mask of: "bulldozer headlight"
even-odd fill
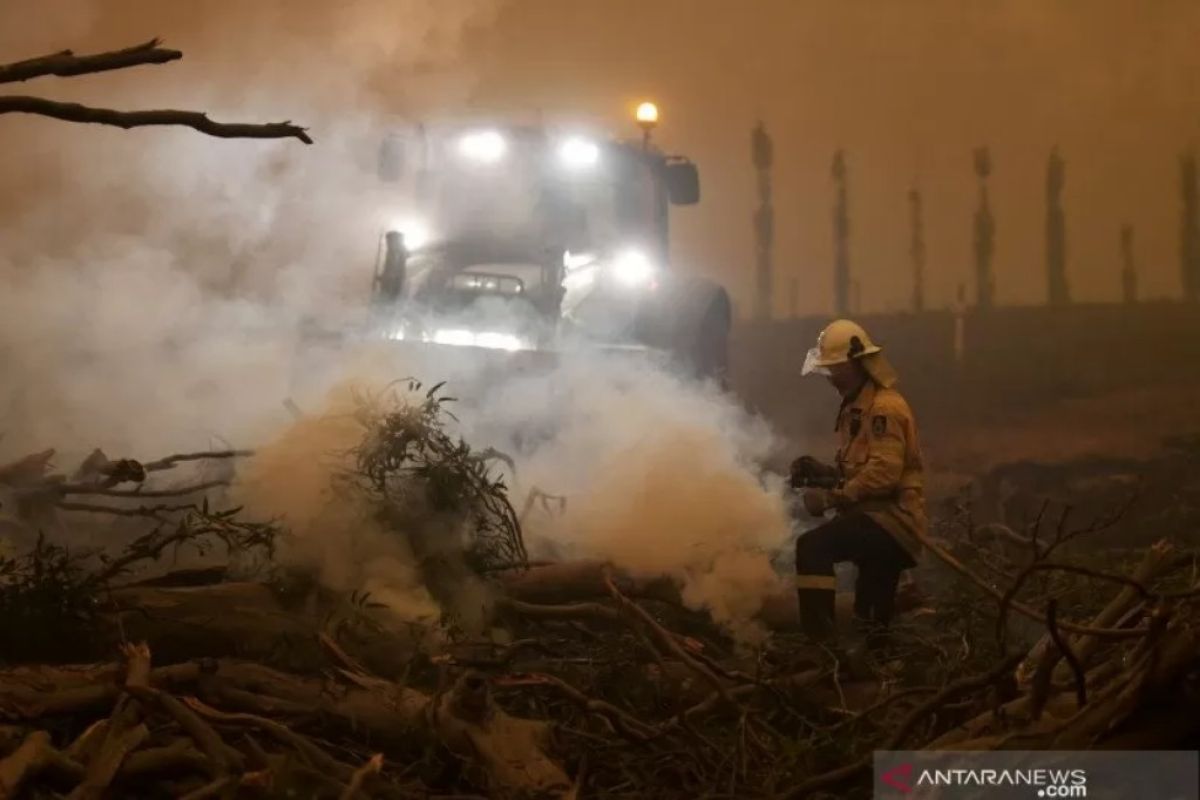
[[[525,345],[518,337],[510,334],[490,332],[482,332],[475,335],[475,342],[476,346],[486,348],[513,351],[524,349]]]
[[[435,332],[433,338],[434,343],[443,345],[460,346],[470,346],[475,344],[475,336],[471,331],[464,329],[440,329]]]
[[[595,166],[599,160],[600,152],[598,145],[594,142],[582,137],[573,137],[564,141],[559,147],[558,154],[560,163],[569,170],[576,171],[586,170]]]
[[[470,346],[511,351],[529,349],[529,344],[516,335],[502,332],[478,332],[463,328],[454,329],[439,329],[435,331],[432,337],[426,337],[426,341],[431,340],[436,344],[455,346]]]
[[[466,158],[476,162],[488,164],[495,163],[503,159],[508,149],[508,143],[500,132],[493,130],[484,130],[465,134],[459,139],[458,148],[461,155]]]
[[[629,250],[621,253],[614,259],[611,266],[613,278],[621,285],[632,288],[639,288],[647,286],[652,282],[655,274],[654,264],[646,254],[637,250]]]

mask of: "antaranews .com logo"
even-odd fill
[[[880,784],[903,795],[910,795],[922,787],[1027,787],[1037,798],[1087,798],[1087,771],[1083,769],[1026,769],[916,768],[910,761],[888,769],[879,776]]]
[[[1092,800],[1200,800],[1200,756],[1193,751],[877,751],[874,760],[874,797],[878,800],[1058,800],[1062,798],[1086,798]]]

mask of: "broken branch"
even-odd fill
[[[0,797],[7,798],[16,797],[23,783],[36,775],[59,759],[70,762],[82,773],[83,768],[54,749],[48,732],[38,730],[29,734],[17,750],[0,761]]]
[[[165,513],[174,513],[196,509],[195,504],[175,505],[139,506],[135,508],[120,508],[96,504],[62,502],[54,505],[60,510],[86,513],[107,514],[126,517],[144,517],[164,522],[168,521],[158,515]]]
[[[306,144],[313,144],[305,129],[289,122],[261,124],[241,123],[221,123],[213,121],[203,112],[177,110],[152,110],[128,112],[55,101],[29,96],[0,96],[0,114],[22,113],[53,118],[69,122],[101,124],[126,129],[151,126],[173,126],[188,127],[216,138],[243,138],[264,139],[295,138]]]
[[[354,800],[370,777],[376,775],[381,771],[383,764],[383,757],[381,753],[376,753],[355,771],[350,781],[340,796],[338,800]]]
[[[175,454],[151,462],[147,462],[142,465],[146,472],[160,471],[172,468],[182,462],[205,460],[227,459],[253,456],[255,451],[251,450],[232,450],[187,453]]]
[[[176,497],[200,492],[213,488],[229,486],[229,482],[224,480],[215,480],[173,489],[149,490],[141,489],[121,490],[91,486],[84,484],[74,484],[58,487],[58,491],[63,495],[76,494],[84,494],[109,497],[126,498],[153,498]]]
[[[537,673],[512,676],[498,680],[496,684],[502,686],[535,685],[552,687],[571,700],[577,705],[587,711],[598,714],[608,719],[619,732],[638,743],[648,741],[656,736],[657,732],[653,727],[643,722],[622,709],[606,701],[590,697],[565,681],[548,674]]]
[[[1058,629],[1057,622],[1057,599],[1051,599],[1047,605],[1046,620],[1047,630],[1053,642],[1069,665],[1074,676],[1077,698],[1077,705],[1080,709],[1087,704],[1086,678],[1080,661]]]
[[[706,666],[687,653],[679,643],[676,637],[660,625],[640,606],[627,598],[617,589],[610,576],[606,574],[605,579],[610,594],[622,609],[631,616],[645,624],[664,648],[675,655],[679,660],[690,667],[711,684],[725,702],[732,703],[732,699],[724,682]]]
[[[916,708],[902,721],[887,742],[879,750],[896,750],[925,718],[940,707],[965,693],[993,684],[1007,674],[1012,672],[1025,656],[1022,652],[1007,657],[988,672],[981,675],[967,677],[954,681],[947,685],[932,698]]]
[[[947,550],[927,537],[922,542],[926,548],[944,563],[969,580],[990,596],[1027,617],[1039,622],[1044,622],[1044,615],[1032,608],[1014,599],[1008,598],[1006,594],[987,582]],[[1139,638],[1146,634],[1148,628],[1102,628],[1060,621],[1059,626],[1062,630],[1076,634],[1093,636],[1101,638],[1126,639]]]
[[[183,58],[180,51],[158,47],[162,42],[157,38],[133,47],[91,55],[77,56],[69,49],[46,56],[0,65],[0,83],[20,82],[43,76],[69,77],[121,69],[139,65],[166,63]]]
[[[203,718],[222,723],[250,727],[266,732],[280,741],[293,747],[305,757],[313,766],[329,775],[348,781],[352,776],[343,765],[315,744],[284,725],[263,717],[246,713],[230,713],[222,712],[208,706],[196,698],[187,696],[183,702],[193,711]]]

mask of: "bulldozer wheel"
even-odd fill
[[[693,377],[715,380],[724,387],[728,369],[728,342],[732,318],[732,308],[728,294],[722,287],[706,281],[691,279],[678,286],[672,297],[671,307],[667,317],[669,321],[668,346],[676,362]]]
[[[724,292],[716,293],[706,308],[697,330],[693,346],[691,362],[693,369],[698,376],[715,380],[722,386],[726,384],[728,369],[728,342],[731,323],[731,308],[727,297]]]

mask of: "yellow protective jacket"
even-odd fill
[[[840,442],[837,459],[841,480],[839,487],[831,492],[831,501],[840,513],[862,510],[895,537],[910,555],[917,558],[921,550],[921,541],[927,533],[927,519],[925,506],[923,461],[915,421],[910,407],[899,392],[868,379],[856,395],[847,398],[839,411],[836,428]]]

